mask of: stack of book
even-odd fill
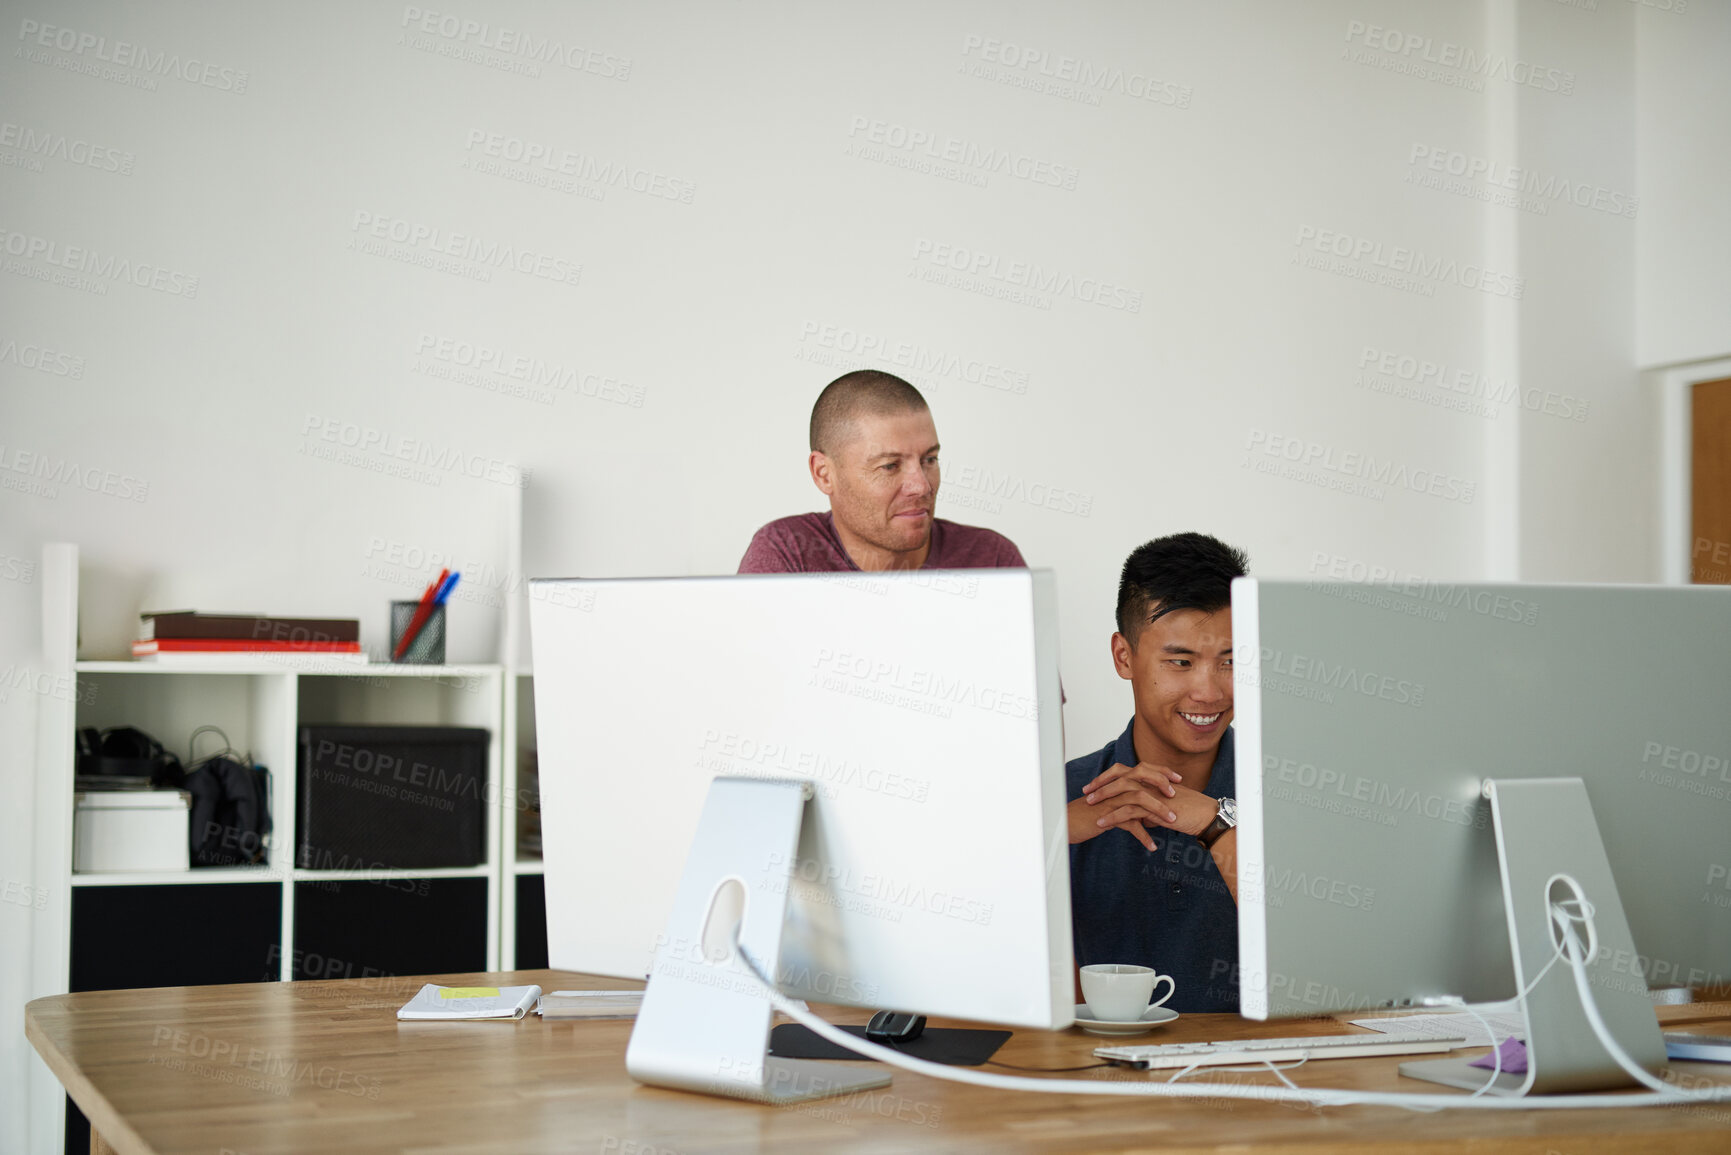
[[[138,660],[208,662],[236,659],[299,658],[365,663],[367,659],[359,643],[359,619],[280,618],[259,615],[207,614],[188,611],[142,613],[138,640],[133,643],[133,657]]]

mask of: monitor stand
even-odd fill
[[[735,938],[771,977],[779,973],[781,939],[809,782],[717,777],[710,787],[626,1054],[628,1073],[641,1083],[776,1104],[792,1103],[886,1086],[891,1078],[881,1070],[839,1065],[832,1062],[775,1058],[767,1054],[773,1011],[760,982],[733,950]]]
[[[1517,990],[1522,990],[1553,955],[1560,939],[1554,935],[1549,902],[1575,897],[1564,883],[1551,884],[1558,873],[1573,876],[1592,907],[1597,940],[1586,950],[1588,982],[1608,1031],[1637,1064],[1654,1072],[1666,1062],[1665,1046],[1584,783],[1580,778],[1486,780],[1483,793],[1491,802]],[[1571,966],[1565,955],[1525,999],[1527,1067],[1525,1074],[1499,1074],[1487,1094],[1514,1096],[1603,1090],[1638,1085],[1601,1044],[1582,1007]],[[1474,1091],[1491,1078],[1491,1069],[1470,1066],[1467,1059],[1403,1062],[1401,1074]]]

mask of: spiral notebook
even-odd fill
[[[506,987],[445,987],[426,983],[416,995],[396,1013],[399,1020],[449,1020],[522,1019],[541,996],[541,988],[534,985]]]

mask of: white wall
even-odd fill
[[[1721,0],[1658,0],[1638,10],[1636,115],[1641,203],[1638,229],[1637,294],[1637,363],[1647,367],[1701,360],[1731,352],[1726,318],[1731,315],[1731,228],[1727,228],[1726,188],[1731,186],[1731,148],[1727,147],[1725,119],[1731,104],[1731,72],[1725,68],[1725,46],[1731,42],[1731,5]]]
[[[1652,580],[1651,511],[1656,500],[1651,403],[1633,375],[1636,235],[1649,206],[1638,200],[1635,137],[1635,42],[1639,15],[1627,0],[1592,11],[1551,3],[1518,7],[1519,47],[1534,60],[1563,62],[1578,75],[1576,91],[1564,102],[1525,92],[1516,111],[1517,162],[1527,170],[1523,209],[1515,213],[1520,264],[1528,280],[1517,329],[1520,380],[1527,393],[1519,420],[1520,577],[1530,580]],[[1545,187],[1568,190],[1553,198],[1542,195]],[[1569,399],[1546,405],[1546,393]]]
[[[1653,453],[1634,367],[1731,347],[1725,185],[1727,4],[1575,0],[1053,5],[481,3],[148,6],[8,0],[0,112],[0,579],[54,539],[84,549],[83,653],[121,654],[139,609],[181,606],[360,615],[376,649],[390,598],[412,596],[446,557],[471,574],[452,620],[452,659],[495,656],[513,503],[522,495],[530,572],[597,575],[731,571],[756,525],[821,503],[804,474],[803,427],[815,391],[842,370],[913,355],[945,443],[944,516],[1001,529],[1059,576],[1071,753],[1115,737],[1130,707],[1105,658],[1118,565],[1143,539],[1198,528],[1245,547],[1262,575],[1382,569],[1435,578],[1649,579]],[[1,1088],[26,1065],[16,992],[53,989],[54,975],[21,979],[29,914],[0,904]],[[558,369],[568,387],[536,387],[482,370],[479,387],[449,379],[444,342]],[[0,580],[0,669],[32,661],[34,587]],[[1,706],[0,787],[29,795],[30,712],[17,691]],[[440,246],[511,246],[532,271],[488,265],[370,236],[378,220],[436,232]],[[162,289],[112,279],[57,285],[49,259],[163,269]],[[475,45],[504,26],[568,47],[573,68]],[[1399,378],[1403,357],[1487,381],[1498,401]],[[23,808],[0,811],[0,875],[27,880]],[[1340,490],[1352,454],[1417,480],[1369,495]],[[575,178],[486,154],[492,137],[569,157]],[[1499,204],[1510,165],[1594,205],[1536,191]],[[318,458],[325,430],[374,440],[349,463]],[[1324,463],[1303,478],[1264,474],[1277,445]],[[0,1099],[0,1148],[15,1149],[21,1116]],[[1056,283],[1008,300],[1027,264]],[[586,164],[625,174],[621,185],[580,178]],[[195,78],[147,72],[159,53]],[[1454,65],[1463,52],[1491,62],[1476,76]],[[969,381],[984,364],[1014,390]],[[959,286],[947,261],[981,269]]]

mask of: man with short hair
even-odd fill
[[[935,503],[940,480],[937,433],[927,403],[915,387],[892,374],[860,369],[837,378],[822,391],[812,409],[808,465],[814,484],[829,498],[830,512],[801,514],[772,521],[756,532],[739,566],[739,573],[818,572],[1014,567],[1027,565],[1015,544],[999,533],[935,518]]]
[[[1131,682],[1135,712],[1124,733],[1096,753],[1072,760],[1066,766],[1074,948],[1078,967],[1098,963],[1141,964],[1173,976],[1176,990],[1166,1006],[1182,1012],[1238,1011],[1236,891],[1236,817],[1233,739],[1233,684],[1230,582],[1248,571],[1246,554],[1206,535],[1185,532],[1148,542],[1134,551],[1123,565],[1111,651],[1118,676]],[[1165,828],[1157,841],[1147,828]]]

